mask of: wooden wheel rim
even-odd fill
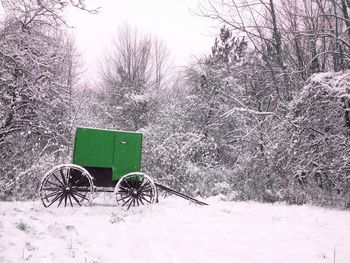
[[[157,199],[157,189],[155,185],[153,180],[148,175],[138,172],[130,173],[123,176],[118,182],[116,186],[114,191],[116,199],[117,204],[128,209],[131,207],[148,204],[154,203]],[[135,179],[132,178],[137,178],[137,180]]]
[[[40,197],[42,202],[45,207],[49,207],[57,202],[57,208],[62,204],[67,205],[72,207],[75,205],[89,205],[92,200],[92,196],[94,188],[92,178],[88,171],[82,167],[77,165],[69,164],[63,164],[53,168],[45,174],[41,183],[40,190]]]

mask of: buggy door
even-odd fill
[[[141,168],[141,162],[142,140],[142,134],[140,133],[128,132],[116,131],[114,144],[115,143],[114,151],[113,180],[114,181],[118,180],[124,175],[131,172],[139,172]]]

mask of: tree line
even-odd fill
[[[350,32],[349,8],[349,0],[305,0],[298,2],[280,0],[232,1],[207,0],[198,7],[197,13],[205,19],[212,19],[220,24],[219,31],[210,51],[180,70],[173,70],[169,61],[169,53],[164,42],[153,35],[145,34],[126,24],[121,26],[112,44],[113,48],[102,60],[99,81],[91,87],[79,80],[78,57],[72,39],[66,32],[62,12],[69,4],[89,12],[97,12],[86,7],[83,1],[3,1],[7,16],[0,28],[0,63],[1,111],[0,140],[1,154],[0,165],[2,192],[1,199],[34,196],[41,176],[47,167],[70,159],[75,127],[79,125],[114,129],[137,130],[144,133],[143,169],[153,177],[173,187],[191,194],[206,196],[221,194],[229,200],[255,200],[267,202],[283,201],[300,204],[309,202],[328,206],[349,207],[350,168],[348,155],[350,119],[348,79]]]

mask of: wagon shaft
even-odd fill
[[[209,205],[206,203],[189,196],[179,192],[173,189],[158,183],[155,183],[156,187],[160,189],[167,192],[168,193],[173,194],[180,197],[190,201],[196,204],[201,205]]]

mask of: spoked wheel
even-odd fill
[[[91,175],[89,174],[87,170],[79,166],[71,164],[58,165],[60,166],[55,167],[47,173],[44,177],[40,187],[40,196],[44,206],[49,207],[56,203],[58,208],[62,203],[65,207],[68,205],[72,207],[75,205],[87,205],[91,203],[93,191],[94,189]]]
[[[145,174],[141,173],[129,173],[122,177],[118,182],[115,188],[115,192],[117,204],[128,209],[132,206],[136,206],[154,203],[157,198],[157,190],[155,185],[153,181],[150,177]]]

